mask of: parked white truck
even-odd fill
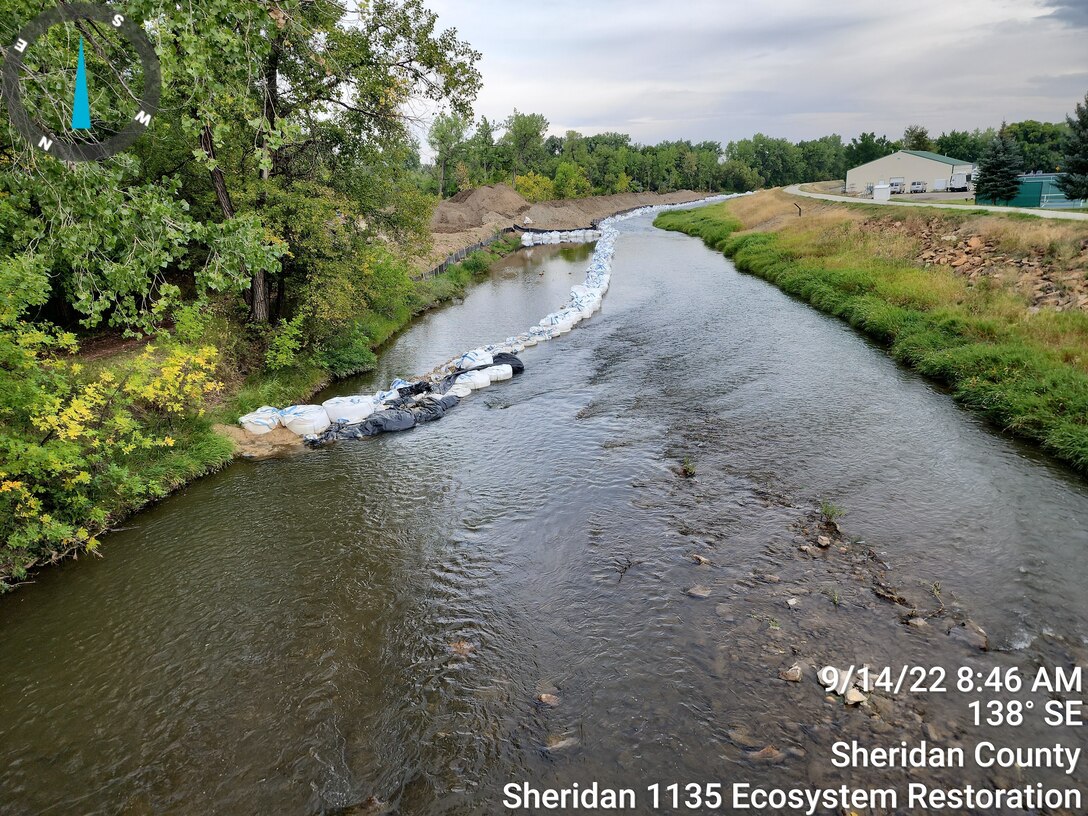
[[[948,186],[948,190],[952,192],[966,192],[970,190],[971,174],[961,172],[952,174],[949,180]]]

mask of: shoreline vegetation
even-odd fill
[[[975,411],[1007,433],[1032,442],[1082,474],[1088,474],[1088,248],[1088,226],[1079,222],[1047,222],[1011,215],[914,208],[890,210],[878,206],[830,203],[801,199],[804,214],[799,217],[792,196],[775,189],[720,204],[658,215],[655,226],[701,238],[705,244],[731,258],[738,270],[755,275],[879,341],[897,361],[948,387],[956,401]]]
[[[128,418],[145,442],[117,452],[124,455],[124,481],[110,494],[73,509],[79,526],[64,532],[63,546],[47,546],[40,535],[37,546],[9,546],[0,551],[0,594],[22,584],[34,570],[98,550],[99,537],[127,518],[205,476],[220,471],[246,452],[248,437],[237,425],[238,417],[261,406],[303,403],[335,381],[372,371],[380,349],[422,314],[459,298],[499,260],[521,248],[520,234],[495,235],[503,225],[489,226],[497,240],[438,275],[419,279],[413,263],[393,265],[401,277],[398,301],[381,311],[369,306],[360,310],[357,322],[364,346],[349,337],[344,350],[331,345],[325,358],[296,356],[272,370],[251,360],[255,339],[242,330],[233,314],[206,313],[195,330],[183,324],[174,326],[173,336],[124,340],[108,336],[81,349],[72,337],[59,362],[75,376],[94,385],[104,383],[118,392],[148,390],[148,409]],[[84,408],[61,416],[67,425],[46,431],[49,436],[68,436],[85,431],[91,423],[90,413],[108,406],[97,387],[76,396]],[[627,197],[600,196],[561,203],[565,215],[573,205],[597,220],[629,206]],[[638,194],[637,204],[691,202],[707,195],[685,191],[671,194]],[[480,228],[446,235],[446,245],[470,246],[481,239]],[[0,500],[20,493],[17,481],[0,472]],[[260,447],[260,455],[273,455],[299,446],[273,443]],[[186,396],[207,407],[197,414],[185,413]],[[104,469],[120,465],[120,456],[106,456],[98,465]],[[123,429],[98,429],[118,436]],[[343,365],[336,357],[339,351],[345,352]]]

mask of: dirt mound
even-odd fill
[[[529,203],[508,185],[498,184],[460,192],[451,198],[439,204],[432,219],[431,226],[433,232],[459,232],[494,223],[511,222],[519,215],[529,209]]]

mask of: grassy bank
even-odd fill
[[[773,191],[696,210],[663,213],[655,225],[702,238],[706,244],[732,258],[737,268],[767,280],[789,294],[843,320],[884,344],[897,360],[948,386],[957,400],[984,415],[1003,430],[1036,443],[1082,473],[1088,473],[1088,313],[1082,308],[1060,310],[1036,305],[1020,280],[985,272],[970,278],[948,265],[926,265],[918,235],[944,230],[943,238],[997,247],[994,264],[1003,268],[1042,263],[1041,279],[1083,282],[1088,244],[1088,226],[932,209],[885,210],[872,207],[803,203],[805,215],[798,218],[790,196]]]
[[[98,548],[98,536],[137,510],[230,463],[235,455],[233,441],[215,432],[216,423],[234,424],[241,415],[263,405],[285,406],[306,401],[334,379],[365,372],[375,366],[377,350],[418,315],[464,294],[467,287],[496,261],[521,246],[516,236],[497,241],[489,250],[476,252],[435,279],[401,282],[403,296],[383,313],[361,308],[352,333],[340,344],[326,342],[318,352],[305,354],[271,372],[265,364],[269,340],[224,308],[224,314],[201,315],[198,332],[189,333],[179,324],[169,340],[123,345],[113,352],[85,358],[74,352],[75,341],[40,359],[50,365],[50,386],[68,394],[67,407],[59,404],[48,414],[11,415],[11,426],[25,429],[7,442],[27,463],[15,474],[0,465],[0,522],[4,535],[0,553],[0,593],[23,580],[34,568]],[[65,388],[57,389],[57,378],[64,378]]]

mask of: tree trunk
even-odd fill
[[[439,192],[440,196],[440,200],[444,200],[445,196],[445,183],[446,161],[443,159],[440,163],[440,188]]]
[[[226,186],[224,175],[220,167],[216,166],[210,172],[216,195],[224,217],[228,220],[234,218],[235,212],[229,192]],[[206,125],[201,132],[200,140],[202,148],[209,159],[215,161],[215,149],[210,125]]]
[[[250,305],[250,319],[255,322],[267,323],[269,318],[268,290],[263,270],[259,270],[251,276]],[[232,219],[235,215],[235,209],[221,168],[217,165],[210,172],[217,199],[225,219]],[[200,141],[201,147],[210,160],[215,160],[215,149],[211,126],[206,124],[201,132]]]
[[[278,277],[277,282],[276,311],[277,322],[284,317],[285,299],[285,274],[283,270]]]
[[[264,85],[263,115],[269,129],[274,127],[277,119],[278,97],[278,76],[283,40],[282,35],[276,38],[265,66]],[[251,309],[250,318],[252,322],[266,323],[270,321],[271,293],[265,273],[259,270],[251,278]],[[262,167],[259,172],[261,183],[256,203],[259,210],[265,206],[267,199],[266,186],[271,176],[271,167]],[[278,284],[277,314],[281,314],[285,283],[281,274]],[[263,146],[268,149],[267,129],[262,136]],[[270,157],[273,164],[276,158]]]

